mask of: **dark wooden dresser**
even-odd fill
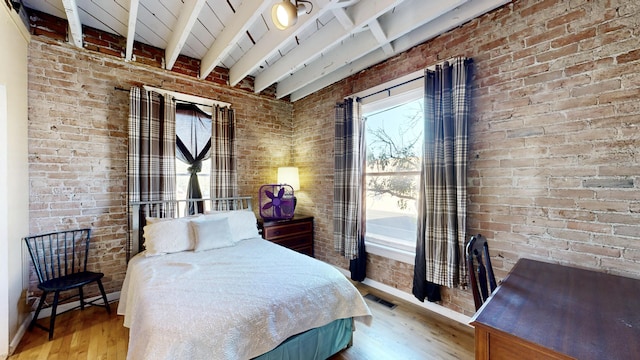
[[[474,316],[471,323],[475,328],[476,360],[549,359],[604,359],[638,359],[640,355],[640,312],[637,305],[640,298],[640,280],[593,271],[526,259],[520,259],[503,282]]]
[[[304,215],[295,215],[292,219],[288,220],[268,221],[258,220],[258,225],[264,239],[268,240],[296,251],[314,257],[313,234],[313,217]]]

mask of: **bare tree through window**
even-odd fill
[[[365,115],[366,119],[366,175],[367,235],[410,242],[415,242],[415,235],[417,210],[416,205],[421,160],[423,123],[423,102],[421,98],[410,102]]]

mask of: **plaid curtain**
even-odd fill
[[[441,66],[436,66],[435,71],[425,70],[425,105],[424,150],[421,173],[419,203],[419,214],[413,293],[420,301],[424,299],[431,283],[452,287],[466,283],[466,265],[464,259],[464,248],[466,236],[466,210],[467,192],[466,188],[467,168],[467,122],[469,117],[472,59],[458,58],[450,64],[446,62]]]
[[[175,162],[175,105],[173,100],[154,92],[150,92],[138,87],[133,87],[130,92],[130,98],[128,162],[128,202],[175,200],[176,185]],[[171,203],[151,211],[165,217],[173,217],[175,210],[175,205]]]
[[[212,154],[211,194],[213,198],[222,198],[238,196],[236,159],[235,119],[233,110],[225,107],[215,106],[212,113]],[[219,202],[219,204],[224,204],[227,202]],[[219,208],[216,210],[228,210]]]
[[[364,213],[364,193],[362,185],[363,178],[362,173],[364,166],[364,120],[361,115],[359,103],[350,98],[341,103],[336,104],[335,111],[335,127],[334,150],[335,161],[334,176],[334,248],[344,256],[351,260],[350,266],[352,279],[358,281],[364,280],[366,269],[366,253],[364,243],[364,226],[365,222]]]

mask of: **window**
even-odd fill
[[[177,103],[176,108],[176,159],[175,163],[176,171],[176,200],[183,200],[194,198],[210,199],[210,188],[211,160],[210,156],[211,138],[211,128],[212,124],[210,110],[193,104]],[[200,212],[208,209],[209,204],[200,202],[197,206],[192,204],[190,210]],[[196,174],[197,184],[190,184],[192,168],[197,170]],[[185,208],[180,208],[180,213],[188,213]]]
[[[372,246],[406,254],[404,261],[413,261],[408,253],[415,254],[415,249],[417,222],[417,202],[422,156],[424,120],[422,89],[412,91],[407,91],[402,94],[363,104],[362,110],[365,121],[366,163],[364,171],[366,194],[366,230],[365,239],[369,250]]]
[[[188,169],[190,165],[176,158],[176,200],[187,200],[187,190],[190,174]],[[202,170],[197,174],[203,199],[210,199],[210,185],[211,163],[210,157],[209,159],[202,161]]]

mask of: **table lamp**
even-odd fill
[[[300,190],[299,176],[298,167],[279,167],[278,170],[277,180],[278,184],[285,184],[289,185],[293,188],[294,192]],[[294,206],[294,210],[297,203],[297,200],[295,196],[293,196]]]

